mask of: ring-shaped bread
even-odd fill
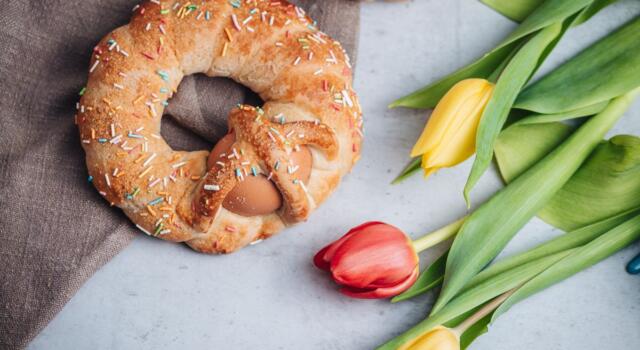
[[[303,10],[285,1],[263,0],[218,0],[187,2],[148,0],[135,7],[130,23],[112,31],[95,47],[90,64],[88,83],[83,91],[76,116],[91,181],[105,199],[122,210],[144,233],[174,242],[184,242],[197,251],[212,253],[233,251],[250,243],[269,237],[287,225],[302,221],[334,190],[343,175],[350,171],[360,154],[362,119],[360,106],[352,85],[352,72],[348,57],[338,42],[321,32]],[[235,135],[233,150],[220,166],[207,168],[208,151],[174,151],[160,135],[160,123],[164,108],[184,76],[197,73],[231,78],[255,91],[266,102],[262,108],[241,105],[231,111],[228,120],[229,128]],[[273,182],[282,196],[282,207],[267,215],[243,216],[225,209],[221,203],[235,186],[249,176],[265,176]],[[311,173],[306,183],[298,179],[290,164],[291,154],[302,146],[309,147],[312,155]]]

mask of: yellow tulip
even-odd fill
[[[421,135],[411,151],[411,157],[422,156],[422,166],[426,177],[441,168],[454,166],[462,162],[475,153],[476,139],[476,132],[485,107],[490,99],[494,89],[494,84],[484,79],[466,79],[455,84],[443,97],[436,106]]]
[[[459,335],[454,330],[440,326],[439,326],[432,329],[420,336],[401,346],[398,350],[460,350],[460,344]]]
[[[466,332],[472,326],[498,308],[506,300],[517,291],[519,287],[516,287],[500,295],[489,302],[454,328],[447,328],[442,326],[438,326],[429,330],[399,347],[395,350],[460,350],[460,336]]]

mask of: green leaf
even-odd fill
[[[532,85],[523,90],[515,103],[515,107],[540,113],[549,114],[573,110],[605,101],[623,94],[640,85],[640,39],[640,16],[613,33],[583,51],[575,57]]]
[[[455,317],[454,317],[447,321],[442,324],[444,327],[451,328],[457,327],[467,319],[473,315],[478,311],[485,305],[481,304]]]
[[[457,297],[450,302],[438,312],[433,314],[404,333],[378,348],[380,350],[387,350],[396,349],[400,346],[408,341],[413,339],[428,330],[434,327],[448,322],[462,315],[492,299],[518,286],[531,279],[564,257],[571,253],[571,249],[545,257],[517,267],[489,279],[483,283]]]
[[[522,22],[542,4],[545,0],[482,0],[480,1],[503,15],[517,22]],[[603,8],[617,1],[618,0],[595,0],[581,12],[580,16],[575,21],[574,25],[578,25],[584,23]]]
[[[398,176],[392,181],[392,184],[397,184],[409,177],[420,169],[421,161],[421,157],[416,157],[412,159],[410,163],[408,163]]]
[[[532,124],[550,123],[591,116],[600,112],[608,105],[609,101],[605,101],[599,103],[574,110],[570,111],[552,114],[531,114],[514,123],[519,125]]]
[[[459,81],[470,78],[487,78],[509,55],[518,44],[514,43],[498,49],[493,50],[469,65],[427,86],[397,100],[390,104],[389,108],[399,107],[416,108],[422,109],[433,108],[449,89]]]
[[[572,230],[613,215],[640,206],[640,138],[627,135],[619,135],[599,145],[576,173],[538,214],[540,218],[552,225],[564,230]],[[552,123],[532,125],[515,125],[504,130],[496,145],[496,157],[499,169],[506,182],[511,181],[541,158],[566,138],[571,128],[563,124]]]
[[[635,215],[621,216],[608,220],[597,228],[586,229],[582,233],[576,232],[565,236],[577,235],[570,238],[571,244],[563,244],[567,249],[554,253],[549,248],[557,239],[542,244],[530,251],[517,255],[532,258],[535,253],[544,250],[551,254],[510,268],[493,274],[489,274],[480,282],[463,292],[448,303],[439,311],[431,315],[410,329],[378,348],[380,350],[389,350],[397,348],[432,328],[443,324],[451,327],[458,324],[485,303],[514,288],[519,288],[493,313],[492,321],[512,305],[526,297],[581,270],[598,262],[626,246],[640,237],[640,215]],[[482,330],[489,322],[482,320],[474,326],[475,330],[468,338],[481,334]],[[599,235],[592,235],[595,231],[600,231],[606,226],[610,226],[617,221],[618,225]],[[592,240],[576,248],[569,248],[587,239],[590,234]],[[578,235],[583,237],[576,239]],[[591,231],[589,235],[585,233]]]
[[[506,183],[510,182],[529,168],[550,153],[568,137],[575,129],[568,125],[560,123],[550,123],[548,124],[539,124],[521,125],[515,124],[503,131],[496,142],[495,151],[496,160],[502,177]]]
[[[517,266],[527,263],[545,256],[551,255],[567,249],[575,248],[587,243],[596,237],[635,216],[640,212],[640,205],[639,207],[597,222],[559,236],[553,239],[523,253],[514,255],[494,263],[474,277],[464,289],[467,290],[484,281],[491,277]],[[442,281],[444,276],[446,259],[448,252],[445,252],[421,274],[419,278],[410,289],[392,299],[392,303],[407,300],[425,293],[439,285]]]
[[[473,63],[443,78],[438,81],[397,100],[391,103],[388,107],[433,108],[442,97],[453,85],[461,80],[469,78],[486,78],[500,66],[520,45],[522,39],[548,26],[562,22],[567,18],[588,6],[594,0],[575,0],[571,1],[547,1],[539,7],[513,32],[495,48]],[[541,57],[543,49],[535,56]]]
[[[521,22],[529,16],[544,0],[482,0],[480,1],[503,15],[517,22]]]
[[[561,235],[556,238],[541,244],[534,248],[499,261],[491,265],[476,276],[465,290],[470,289],[504,272],[527,263],[534,261],[543,257],[552,255],[563,251],[581,247],[593,241],[600,236],[611,231],[617,227],[634,218],[638,216],[640,209],[637,209],[609,218],[566,234]],[[492,313],[480,320],[465,332],[461,338],[461,345],[464,349],[469,345],[479,336],[488,331],[488,325],[497,317]],[[551,266],[550,269],[563,262],[566,258]],[[579,254],[577,250],[572,254]]]
[[[494,313],[493,319],[498,317],[516,303],[531,295],[573,275],[601,261],[640,238],[640,216],[637,216],[625,222],[580,248],[575,249],[568,255],[526,283],[521,287],[502,304]]]
[[[445,252],[421,273],[418,279],[408,290],[392,298],[391,302],[394,303],[406,300],[422,294],[436,287],[442,283],[444,276],[447,256],[447,252]]]
[[[461,350],[465,350],[470,346],[472,342],[480,336],[488,332],[488,328],[491,322],[493,317],[493,312],[484,317],[474,324],[461,335],[460,340],[460,346]]]
[[[587,21],[605,7],[611,5],[619,0],[596,0],[581,12],[574,22],[573,26],[579,25]]]
[[[575,0],[567,1],[547,0],[538,6],[521,24],[518,28],[511,33],[502,43],[509,43],[550,26],[556,25],[565,21],[566,19],[582,10],[593,2],[593,0]]]
[[[555,24],[544,29],[535,35],[524,45],[520,49],[505,68],[497,82],[492,97],[485,108],[478,127],[476,143],[476,157],[464,191],[465,198],[469,204],[469,192],[489,165],[493,156],[493,148],[496,140],[508,116],[514,102],[519,92],[526,83],[538,65],[538,60],[546,48],[560,33],[562,28],[562,24]]]
[[[547,256],[569,249],[577,248],[586,244],[602,234],[631,219],[639,214],[640,208],[637,208],[597,222],[554,238],[522,253],[511,256],[494,263],[474,277],[465,288],[465,291],[497,275],[513,268],[540,258]]]
[[[640,206],[640,138],[627,135],[619,135],[598,146],[594,153],[574,176],[538,214],[543,220],[564,230],[570,230],[626,210]]]
[[[626,110],[640,90],[637,89],[619,98],[614,99],[602,112],[591,118],[558,147],[502,189],[470,215],[463,225],[452,246],[448,258],[443,288],[432,312],[437,312],[456,296],[465,285],[499,253],[517,232],[523,226],[541,209],[569,179],[598,144],[604,135]]]

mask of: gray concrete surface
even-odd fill
[[[404,3],[363,3],[356,83],[366,117],[366,140],[362,160],[333,196],[308,221],[269,240],[228,256],[204,256],[186,248],[139,235],[134,243],[92,277],[47,328],[32,343],[29,349],[348,349],[370,349],[421,320],[433,301],[433,293],[395,306],[385,301],[352,300],[340,295],[326,276],[312,267],[311,257],[318,249],[358,223],[373,219],[389,221],[415,236],[438,227],[464,214],[466,208],[460,194],[471,163],[440,172],[425,182],[418,176],[398,186],[388,184],[405,163],[407,153],[423,126],[428,113],[384,108],[389,102],[462,65],[491,48],[515,25],[474,0],[418,0]],[[623,264],[640,250],[637,243],[604,262],[517,305],[472,346],[473,350],[640,349],[640,277],[625,274]],[[631,17],[640,14],[640,1],[624,0],[602,12],[587,25],[571,31],[542,68],[545,72]],[[561,233],[535,218],[509,245],[507,253],[522,249]],[[617,125],[613,133],[640,133],[640,102]],[[494,171],[484,177],[473,196],[477,204],[501,186]],[[426,264],[437,256],[437,249],[421,255]]]

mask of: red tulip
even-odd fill
[[[319,251],[314,258],[314,263],[318,268],[330,272],[334,281],[342,286],[340,291],[346,295],[356,298],[385,298],[397,295],[409,288],[417,279],[419,272],[418,257],[409,238],[401,231],[395,227],[381,222],[368,222],[352,229],[341,238]]]

